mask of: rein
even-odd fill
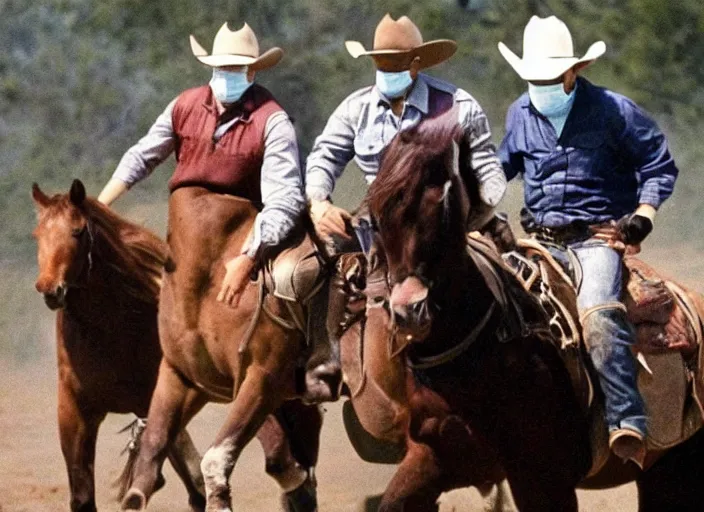
[[[487,326],[495,311],[497,305],[496,301],[492,301],[486,312],[480,321],[465,337],[460,343],[439,354],[431,356],[413,356],[414,362],[409,357],[406,364],[413,369],[426,369],[436,367],[447,363],[455,359],[472,346],[482,333]]]

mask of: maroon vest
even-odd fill
[[[183,186],[202,186],[217,192],[226,193],[257,202],[261,202],[260,177],[265,148],[264,141],[266,122],[272,114],[283,110],[265,88],[255,84],[246,91],[241,100],[222,115],[225,119],[241,116],[217,142],[213,138],[218,119],[216,104],[208,85],[187,90],[178,97],[172,113],[172,122],[177,141],[176,152],[177,166],[169,182],[170,193]]]

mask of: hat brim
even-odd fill
[[[211,67],[236,66],[247,66],[249,70],[258,71],[272,67],[279,63],[283,56],[283,50],[277,47],[271,48],[257,58],[245,55],[231,54],[208,55],[207,51],[199,44],[192,34],[190,37],[191,48],[194,55],[199,61]]]
[[[606,44],[602,41],[599,41],[591,45],[582,58],[572,57],[546,58],[532,59],[521,59],[502,42],[497,45],[502,55],[523,80],[530,81],[552,80],[557,78],[569,69],[577,64],[586,62],[590,64],[604,54],[606,50]]]
[[[345,46],[347,50],[354,59],[358,58],[362,56],[382,56],[386,58],[396,58],[400,60],[411,59],[419,56],[420,62],[420,68],[422,69],[437,65],[449,59],[457,51],[457,42],[445,39],[430,41],[419,46],[408,50],[366,50],[362,44],[357,41],[346,41]]]

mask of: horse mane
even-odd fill
[[[368,207],[373,216],[379,218],[405,212],[416,202],[429,182],[441,186],[446,179],[449,171],[446,167],[445,156],[454,140],[460,147],[460,171],[472,201],[478,194],[478,183],[474,174],[468,167],[470,148],[463,142],[463,128],[457,123],[458,111],[454,108],[440,116],[423,121],[414,127],[400,132],[394,137],[382,155],[378,175],[370,187],[366,201]]]
[[[95,240],[96,257],[101,259],[100,263],[106,264],[121,277],[120,283],[125,293],[138,301],[156,305],[159,297],[162,271],[167,258],[167,244],[148,229],[128,221],[95,199],[86,197],[80,208],[87,214]]]

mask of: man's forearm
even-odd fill
[[[123,181],[117,178],[112,178],[105,186],[98,197],[98,201],[109,206],[129,189],[128,185]]]

